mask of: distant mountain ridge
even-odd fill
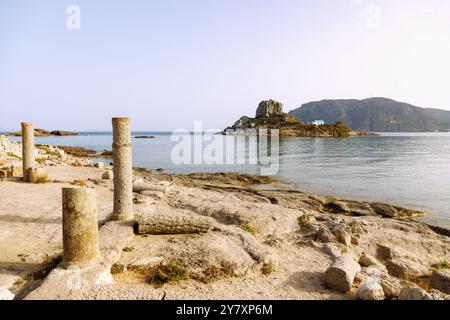
[[[362,100],[349,99],[335,100],[325,100],[303,104],[300,108],[290,111],[289,114],[303,121],[308,122],[319,119],[325,121],[325,123],[333,123],[340,121],[353,130],[379,132],[432,132],[437,130],[441,131],[450,129],[450,111],[438,109],[422,108],[409,104],[385,98],[371,98]]]

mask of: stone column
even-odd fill
[[[113,220],[131,220],[134,218],[133,211],[132,178],[132,153],[130,119],[128,118],[112,118],[113,134],[113,143],[112,147],[113,151],[113,169],[114,191]]]
[[[21,123],[22,129],[22,149],[23,171],[23,181],[29,181],[29,174],[28,170],[35,165],[34,141],[34,128],[32,123],[26,122]]]
[[[63,256],[62,267],[66,268],[74,266],[81,268],[93,266],[97,263],[100,256],[99,250],[98,229],[98,222],[96,198],[96,194],[95,189],[87,187],[71,187],[62,189],[63,223],[63,245],[64,251]]]

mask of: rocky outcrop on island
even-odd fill
[[[68,131],[58,130],[48,131],[44,129],[41,129],[37,128],[35,129],[34,130],[34,135],[38,137],[53,136],[71,136],[78,135],[78,133]],[[9,136],[22,136],[22,131],[17,131],[19,132],[12,132],[5,135]]]
[[[257,109],[255,119],[244,115],[231,126],[225,129],[221,134],[228,135],[247,135],[262,134],[262,130],[267,129],[269,134],[272,129],[278,129],[280,136],[291,137],[345,137],[363,135],[368,135],[364,132],[358,132],[352,131],[339,122],[333,124],[315,125],[304,122],[284,112],[282,103],[274,100],[268,100],[260,103]]]
[[[283,104],[277,101],[271,99],[271,100],[266,101],[262,101],[259,105],[256,112],[256,118],[269,118],[270,116],[281,115],[283,114]]]

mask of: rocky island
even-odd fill
[[[302,121],[287,113],[283,112],[283,103],[273,100],[262,101],[257,108],[255,117],[253,118],[246,116],[242,117],[231,126],[221,132],[225,135],[244,135],[255,134],[255,130],[264,129],[278,129],[280,136],[289,137],[344,137],[368,135],[374,135],[369,133],[360,131],[352,131],[340,122],[332,124],[324,124],[318,125]]]

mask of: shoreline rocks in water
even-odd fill
[[[48,131],[44,129],[41,129],[37,128],[35,129],[34,130],[34,135],[38,137],[53,136],[74,136],[79,134],[77,133],[68,131],[58,130]],[[5,134],[8,136],[15,136],[17,137],[22,136],[22,131],[17,131],[19,132],[13,132]]]
[[[317,125],[306,123],[288,114],[283,112],[283,103],[273,100],[268,100],[260,103],[257,109],[255,119],[244,115],[231,126],[221,132],[225,135],[251,135],[262,134],[261,129],[268,129],[267,134],[270,134],[270,129],[278,129],[280,137],[342,137],[361,136],[376,135],[371,133],[350,130],[341,123]]]
[[[148,136],[145,135],[141,136],[136,136],[133,138],[138,139],[154,139],[157,137],[153,136]]]
[[[58,148],[65,151],[66,153],[76,157],[85,158],[112,158],[112,151],[108,150],[99,151],[95,150],[87,149],[83,147],[65,146],[55,146]]]

